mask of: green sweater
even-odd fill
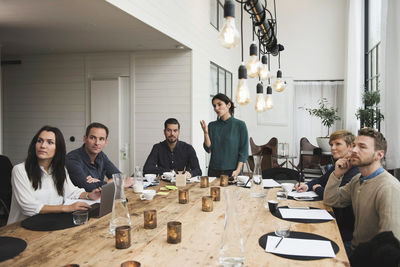
[[[225,121],[219,119],[208,124],[208,132],[211,143],[210,147],[206,147],[204,143],[203,144],[204,149],[209,153],[211,153],[211,156],[209,168],[216,170],[235,170],[239,161],[245,163],[248,157],[248,134],[246,124],[242,121],[231,116],[230,118]]]
[[[398,180],[386,171],[373,178],[364,181],[361,186],[359,180],[360,174],[355,175],[350,182],[344,186],[339,187],[341,180],[335,177],[332,172],[325,188],[323,201],[327,205],[335,207],[344,207],[352,204],[355,217],[355,221],[352,245],[353,249],[360,243],[368,241],[380,232],[387,231],[392,231],[396,238],[400,239],[400,184]]]

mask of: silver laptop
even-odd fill
[[[104,216],[111,212],[113,207],[113,203],[115,190],[114,182],[112,182],[102,186],[101,196],[101,200],[100,203],[96,203],[91,205],[91,209],[89,211],[89,216],[93,218],[99,218]]]

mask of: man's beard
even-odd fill
[[[370,165],[375,161],[374,158],[374,153],[371,157],[366,159],[362,160],[359,158],[357,158],[358,160],[359,161],[353,164],[353,162],[351,162],[353,166],[360,167],[365,167]]]
[[[173,144],[177,142],[177,138],[176,138],[172,141],[171,142],[170,138],[168,138],[166,139],[169,144]]]

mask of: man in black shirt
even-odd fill
[[[196,153],[192,146],[184,142],[178,140],[180,132],[180,124],[175,118],[168,118],[164,124],[164,133],[166,140],[154,145],[150,154],[147,159],[143,169],[144,174],[162,174],[163,172],[178,171],[186,171],[185,174],[187,179],[191,177],[201,175],[201,171]]]

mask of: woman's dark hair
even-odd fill
[[[235,110],[234,104],[230,99],[229,97],[224,94],[220,93],[219,93],[212,98],[212,102],[216,99],[223,101],[227,106],[229,102],[230,104],[231,102],[231,107],[229,108],[229,112],[232,116],[234,113],[234,108]]]
[[[32,183],[33,188],[36,190],[41,187],[41,180],[42,172],[39,165],[38,160],[36,153],[36,144],[38,140],[39,135],[44,131],[53,132],[55,135],[55,143],[56,147],[55,154],[51,162],[50,166],[52,169],[52,175],[54,183],[56,186],[57,191],[60,196],[64,196],[64,183],[66,179],[65,162],[66,148],[64,138],[61,132],[58,128],[49,126],[44,126],[39,130],[33,138],[29,146],[28,151],[28,155],[25,162],[25,169],[27,173],[29,179]]]

